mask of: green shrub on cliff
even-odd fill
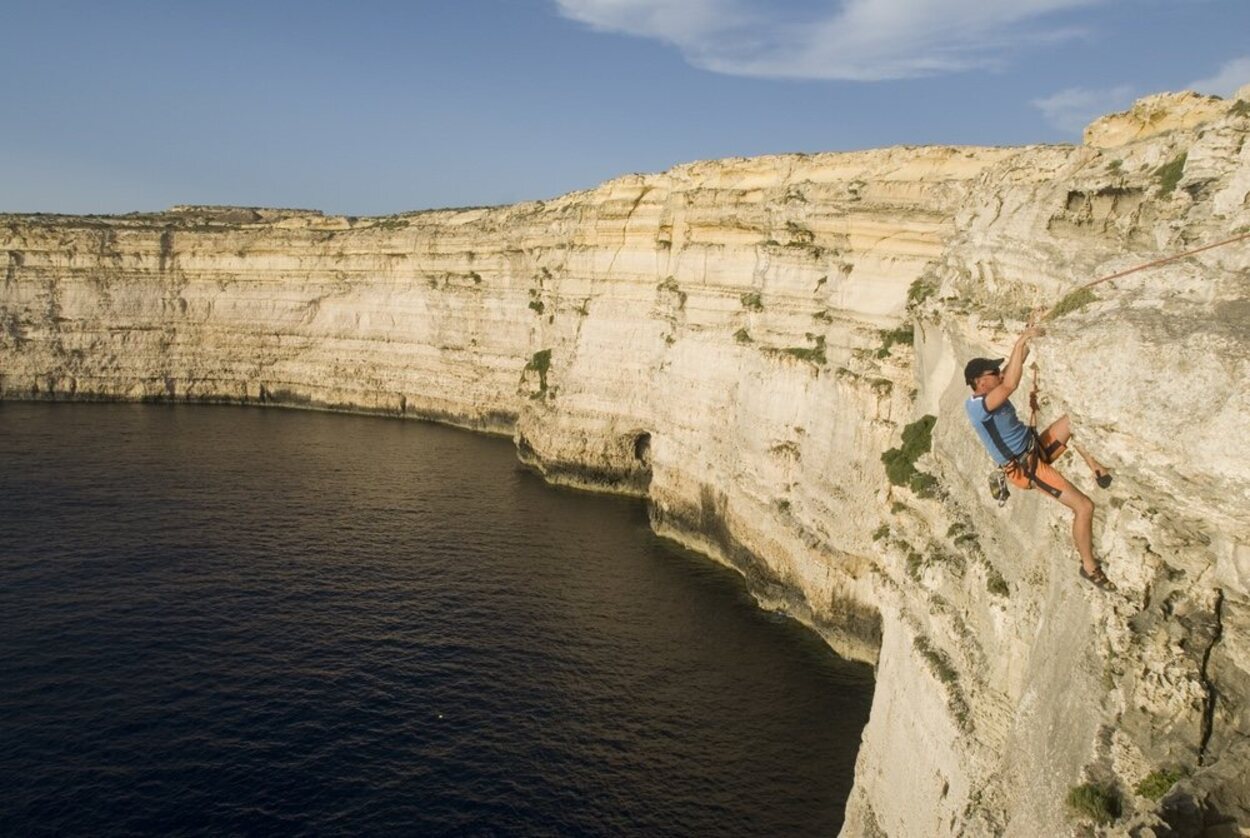
[[[1113,788],[1092,783],[1086,783],[1071,788],[1066,799],[1069,809],[1079,817],[1090,820],[1098,824],[1109,824],[1121,815],[1121,804],[1118,796]]]
[[[1159,197],[1164,198],[1170,196],[1182,177],[1187,157],[1187,152],[1183,152],[1175,158],[1167,163],[1160,166],[1154,171],[1159,184]]]
[[[1185,776],[1185,772],[1181,770],[1172,768],[1166,768],[1151,772],[1137,784],[1136,789],[1137,794],[1155,801],[1161,798],[1180,780]]]
[[[815,335],[810,333],[805,336],[815,344],[810,347],[791,347],[781,350],[784,354],[820,365],[827,364],[826,349],[826,338],[822,335]]]
[[[921,456],[931,450],[933,428],[937,420],[934,415],[925,415],[920,419],[906,426],[902,432],[902,445],[898,448],[891,448],[880,456],[885,465],[887,477],[892,484],[898,486],[909,485],[918,495],[925,496],[936,491],[937,485],[936,479],[917,470],[914,464]]]
[[[908,310],[914,308],[920,305],[935,294],[939,288],[937,282],[934,278],[921,277],[913,281],[908,290],[907,303]]]
[[[914,342],[914,328],[910,323],[893,330],[884,330],[879,333],[883,342],[881,347],[875,353],[877,358],[882,359],[888,357],[894,345],[898,344],[911,346]]]
[[[939,494],[939,482],[935,476],[917,470],[910,478],[907,485],[918,497],[925,498],[936,498]]]
[[[1005,597],[1009,596],[1010,592],[1009,586],[1005,579],[997,569],[986,563],[986,585],[987,591],[998,596]]]
[[[914,638],[913,645],[914,649],[926,662],[931,672],[945,685],[947,694],[947,706],[961,730],[970,731],[973,725],[971,712],[959,683],[959,674],[948,655],[943,651],[934,647],[926,636],[919,635]]]
[[[915,649],[926,661],[929,665],[931,670],[939,680],[948,685],[957,684],[959,679],[957,671],[946,654],[942,651],[933,647],[927,637],[920,635],[914,638],[913,644]]]
[[[1094,302],[1098,299],[1094,292],[1087,288],[1079,288],[1064,296],[1046,316],[1046,320],[1052,320],[1072,312],[1077,311]]]
[[[547,374],[550,368],[551,356],[551,349],[545,349],[534,353],[531,359],[527,364],[525,368],[527,372],[532,371],[538,373],[540,381],[539,393],[544,393],[548,390],[547,379]]]
[[[740,296],[740,301],[743,307],[750,311],[762,311],[763,307],[761,294],[758,292],[750,292]]]

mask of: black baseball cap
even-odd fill
[[[967,363],[965,367],[965,383],[971,386],[977,378],[983,374],[992,371],[997,372],[1005,359],[974,358]]]

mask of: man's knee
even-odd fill
[[[1088,496],[1069,484],[1065,489],[1058,499],[1072,510],[1078,515],[1092,515],[1094,508],[1094,503]]]
[[[1046,432],[1056,438],[1065,443],[1072,435],[1070,423],[1068,415],[1064,414],[1054,421],[1046,428]]]

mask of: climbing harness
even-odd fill
[[[1018,454],[1011,453],[987,420],[985,424],[996,446],[1002,455],[1008,458],[1008,462],[994,469],[989,476],[988,481],[991,496],[998,504],[1000,508],[1005,506],[1010,496],[1008,473],[1016,469],[1020,470],[1027,479],[1029,488],[1041,485],[1036,475],[1037,464],[1041,460],[1043,444],[1037,429],[1037,420],[1040,407],[1038,375],[1039,371],[1035,362],[1030,365],[1032,372],[1032,385],[1029,395],[1030,417],[1027,425],[1028,435],[1026,447]],[[1053,492],[1048,486],[1041,487]]]

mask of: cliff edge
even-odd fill
[[[221,401],[381,412],[513,435],[521,458],[554,482],[648,497],[655,530],[740,569],[761,602],[805,620],[842,653],[875,662],[879,676],[844,832],[849,835],[1230,834],[1250,822],[1250,463],[1241,443],[1250,409],[1250,243],[1244,241],[1114,281],[1073,299],[1034,348],[1046,422],[1068,412],[1081,442],[1114,469],[1115,484],[1104,492],[1069,457],[1059,467],[1096,501],[1095,545],[1119,591],[1108,595],[1079,580],[1066,509],[1032,492],[1017,492],[1001,510],[985,488],[991,464],[963,417],[962,363],[972,355],[1004,355],[1033,307],[1051,306],[1085,281],[1250,230],[1250,91],[1233,100],[1166,94],[1091,126],[1084,146],[931,147],[709,161],[626,178],[545,202],[353,219],[297,210],[203,207],[112,217],[0,215],[6,267],[0,294],[0,398]]]

